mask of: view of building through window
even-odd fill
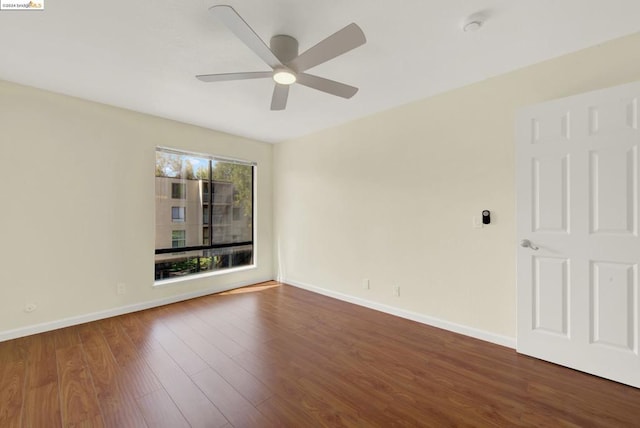
[[[184,222],[185,220],[185,207],[180,206],[178,207],[172,207],[172,221],[175,222]]]
[[[221,160],[212,156],[193,154],[158,148],[156,152],[155,187],[155,198],[156,202],[155,219],[155,279],[159,280],[253,264],[253,186],[254,166],[249,163]]]

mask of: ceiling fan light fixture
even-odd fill
[[[297,78],[293,72],[289,70],[276,70],[273,75],[273,79],[276,83],[284,85],[290,85],[296,82]]]

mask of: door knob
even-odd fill
[[[540,248],[531,243],[531,241],[527,239],[523,239],[520,243],[521,247],[528,248],[530,248],[535,251],[539,249]]]

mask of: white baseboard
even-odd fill
[[[222,292],[254,284],[274,280],[270,277],[268,278],[258,279],[247,282],[242,282],[236,283],[222,287],[214,287],[206,289],[164,298],[129,305],[57,320],[0,332],[0,342],[75,325],[139,311],[204,296]]]
[[[478,339],[499,345],[515,349],[517,339],[462,325],[391,306],[371,301],[357,297],[288,279],[282,279],[281,282],[316,293],[386,313],[421,323]]]
[[[75,325],[139,311],[208,295],[222,292],[241,287],[272,280],[272,278],[264,278],[248,282],[236,283],[223,287],[215,287],[197,291],[105,310],[62,319],[6,331],[0,333],[0,342]],[[516,345],[516,339],[492,333],[447,321],[364,299],[296,281],[281,278],[281,282],[316,293],[393,315],[482,340],[515,349]]]

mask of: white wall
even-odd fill
[[[0,340],[38,329],[38,325],[96,313],[209,290],[222,290],[238,284],[248,284],[273,279],[272,235],[272,145],[244,139],[217,132],[0,81],[0,218]],[[249,160],[258,162],[257,269],[236,273],[191,280],[163,288],[153,288],[154,266],[155,149],[157,145]],[[128,292],[124,295],[116,295],[117,282],[126,282]],[[37,311],[26,314],[22,309],[26,303],[36,303]]]
[[[275,249],[278,259],[278,275],[282,280],[374,306],[387,305],[387,309],[469,331],[499,343],[513,344],[516,330],[514,137],[514,113],[521,106],[640,79],[640,33],[625,38],[414,103],[276,146],[274,154],[275,212]],[[494,223],[482,229],[472,229],[472,216],[480,216],[483,209],[491,210]],[[392,283],[401,286],[401,297],[392,296]],[[371,279],[371,290],[362,289],[363,278]]]

